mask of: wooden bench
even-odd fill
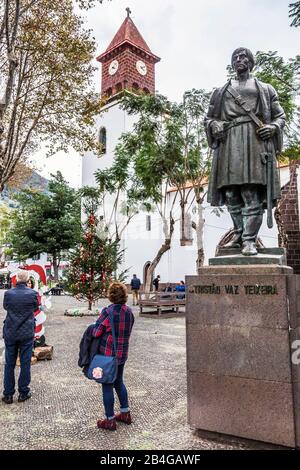
[[[143,308],[152,308],[152,310],[144,313],[156,313],[161,316],[163,308],[174,311],[178,314],[180,306],[185,306],[185,298],[183,292],[153,292],[149,293],[139,292],[139,299],[140,315],[144,314],[143,313]]]

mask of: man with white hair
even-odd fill
[[[18,383],[18,388],[19,394],[18,401],[23,402],[31,397],[29,385],[31,378],[31,362],[34,334],[34,312],[38,306],[38,299],[37,292],[26,286],[29,276],[28,272],[24,270],[19,270],[16,276],[17,282],[16,287],[6,291],[4,295],[3,308],[8,311],[4,321],[3,334],[5,345],[4,389],[2,401],[7,404],[13,403],[13,396],[15,392],[15,368],[18,352],[20,356],[20,373]]]

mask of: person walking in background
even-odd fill
[[[158,290],[160,279],[160,275],[159,275],[153,280],[153,284],[155,288],[155,291],[159,291]]]
[[[31,360],[34,336],[34,327],[35,323],[34,316],[34,312],[38,307],[38,301],[37,292],[26,286],[29,276],[28,272],[24,270],[19,270],[16,276],[17,282],[16,287],[5,292],[4,297],[3,306],[7,313],[4,323],[3,335],[5,346],[4,388],[2,401],[7,404],[13,403],[13,396],[15,392],[15,369],[18,351],[20,355],[20,373],[18,383],[18,388],[19,394],[18,401],[23,402],[31,397],[29,385],[31,378]]]
[[[123,373],[125,364],[128,356],[129,340],[134,322],[134,317],[131,309],[126,304],[128,296],[126,286],[119,282],[113,282],[108,289],[108,298],[112,304],[102,310],[101,314],[96,323],[92,333],[93,337],[100,339],[99,346],[99,354],[109,356],[116,355],[118,364],[117,378],[114,383],[109,384],[105,383],[102,384],[102,390],[104,407],[106,418],[96,422],[99,429],[116,430],[116,421],[128,424],[132,422],[128,401],[128,393],[125,385],[123,381]],[[113,339],[109,316],[111,314],[113,318],[117,351],[113,351]],[[114,409],[114,388],[120,403],[120,412],[115,416]]]
[[[176,286],[175,290],[176,292],[180,292],[180,294],[176,295],[176,298],[179,299],[184,299],[185,297],[185,284],[183,280],[181,280],[179,285]]]
[[[138,295],[141,285],[140,279],[138,278],[137,278],[136,274],[133,274],[133,277],[131,281],[131,289],[133,297],[133,306],[138,305]]]

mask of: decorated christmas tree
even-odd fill
[[[66,285],[67,290],[75,297],[79,300],[83,300],[88,301],[90,311],[97,300],[106,296],[107,289],[113,279],[124,280],[124,272],[117,276],[117,269],[122,260],[123,252],[120,250],[118,241],[112,241],[103,227],[97,216],[97,203],[95,197],[89,197],[84,200],[83,206],[86,218],[86,220],[83,224],[81,241],[75,249],[71,253]]]

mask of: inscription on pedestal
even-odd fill
[[[219,295],[223,293],[227,294],[236,295],[240,294],[242,289],[246,295],[278,295],[278,290],[277,285],[246,285],[242,286],[238,285],[227,285],[221,286],[213,284],[211,285],[194,285],[189,288],[189,293],[196,294],[214,294]]]

